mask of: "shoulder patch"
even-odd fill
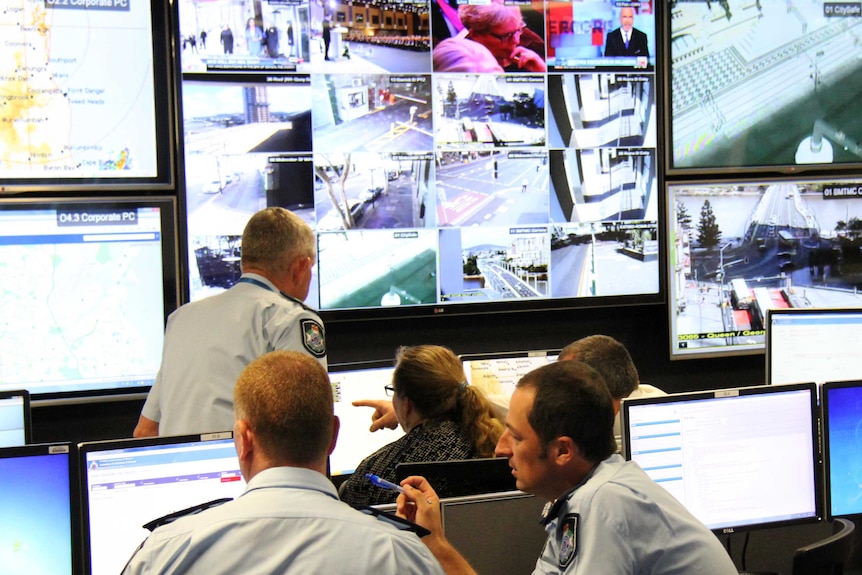
[[[565,517],[560,524],[560,549],[558,561],[560,570],[565,570],[572,560],[576,557],[577,553],[579,518],[578,514],[565,515]]]
[[[324,357],[326,353],[324,330],[321,324],[314,320],[309,319],[305,319],[300,322],[302,333],[302,342],[305,349],[312,355],[317,358]]]

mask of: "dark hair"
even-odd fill
[[[250,363],[239,376],[234,391],[234,398],[236,418],[246,420],[255,433],[263,451],[276,462],[282,464],[313,464],[326,457],[331,443],[334,413],[332,388],[326,370],[315,360],[304,353],[283,350],[266,353]]]
[[[468,385],[460,360],[450,348],[434,345],[420,345],[411,347],[403,346],[396,351],[396,364],[392,380],[395,392],[408,398],[422,415],[430,419],[451,420],[459,423],[468,434],[478,455],[482,457],[492,457],[497,442],[504,429],[503,423],[496,417],[490,404],[480,390]]]
[[[535,390],[535,396],[528,422],[545,445],[561,436],[570,437],[580,448],[585,459],[592,462],[600,462],[617,451],[613,432],[614,412],[611,396],[600,374],[588,365],[575,361],[563,361],[546,365],[529,372],[520,379],[516,386]]]
[[[637,389],[639,384],[639,375],[628,351],[622,344],[613,338],[605,335],[593,335],[579,339],[565,347],[558,356],[558,360],[575,360],[586,364],[598,371],[604,380],[613,398],[618,400],[627,397]]]

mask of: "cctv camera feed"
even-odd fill
[[[669,115],[671,128],[672,168],[683,170],[859,163],[862,156],[862,119],[857,112],[857,96],[862,90],[862,8],[858,3],[784,0],[725,0],[697,2],[671,1],[671,86]]]
[[[178,6],[181,41],[183,122],[191,300],[231,288],[241,275],[241,234],[251,214],[267,206],[282,206],[300,215],[316,232],[318,253],[306,304],[323,311],[462,306],[478,303],[566,300],[572,305],[603,305],[603,296],[660,300],[655,152],[655,85],[651,61],[615,55],[581,73],[546,74],[551,48],[545,3],[531,0],[332,0],[244,0],[234,3],[183,0]],[[652,3],[617,4],[586,2],[609,33],[634,11],[634,29],[649,27],[647,57],[653,58]],[[578,52],[573,58],[606,57]]]
[[[765,343],[764,321],[767,310],[778,308],[850,308],[862,305],[862,187],[861,181],[803,181],[734,182],[718,184],[677,184],[669,186],[668,256],[670,261],[670,317],[672,354],[678,358],[709,354],[762,351]]]

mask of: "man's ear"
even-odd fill
[[[328,453],[330,455],[332,454],[335,448],[337,443],[338,435],[340,428],[340,421],[338,416],[334,416],[333,421],[333,428],[332,437]]]
[[[247,421],[240,419],[235,423],[234,434],[235,445],[239,462],[247,462],[251,457],[255,448],[255,440],[253,432]]]
[[[550,453],[558,464],[564,465],[577,458],[581,458],[581,451],[578,445],[568,436],[560,436],[550,444]]]

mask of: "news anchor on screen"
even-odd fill
[[[607,34],[604,52],[604,57],[619,57],[636,56],[649,57],[649,53],[647,35],[634,27],[634,9],[631,7],[623,7],[620,11],[620,27]]]

